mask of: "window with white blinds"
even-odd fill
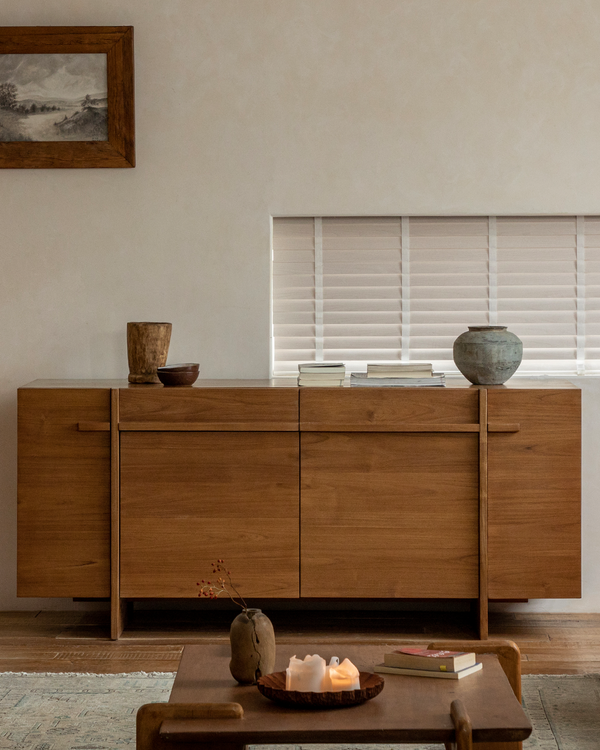
[[[296,375],[299,361],[343,361],[350,371],[366,370],[366,362],[432,361],[436,370],[457,372],[452,359],[452,343],[469,325],[504,324],[524,341],[524,358],[518,374],[600,374],[600,217],[489,217],[350,217],[274,218],[273,223],[273,303],[274,375]]]

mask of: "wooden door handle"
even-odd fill
[[[508,433],[520,431],[521,427],[519,423],[512,423],[490,422],[488,425],[488,432],[504,432]]]

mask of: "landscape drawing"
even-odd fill
[[[76,54],[0,54],[0,142],[21,141],[39,142],[50,141],[108,141],[107,110],[107,54]]]

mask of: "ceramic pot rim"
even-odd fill
[[[508,326],[502,325],[476,325],[474,326],[468,326],[469,331],[497,331],[506,330]]]

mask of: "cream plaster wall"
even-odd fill
[[[70,602],[19,600],[15,596],[16,454],[16,387],[38,377],[113,377],[127,374],[124,331],[127,320],[171,320],[174,326],[170,360],[198,361],[207,377],[265,377],[269,367],[270,216],[294,214],[445,214],[600,213],[600,0],[155,0],[1,0],[3,25],[135,25],[138,166],[132,170],[5,170],[0,173],[1,330],[0,405],[0,609],[71,606]],[[586,418],[584,517],[598,529],[596,452],[599,420]],[[558,608],[600,612],[600,584],[594,579],[600,556],[589,540],[584,548],[586,591],[582,601],[560,603]],[[591,384],[586,390],[587,413],[598,415],[600,394]]]

